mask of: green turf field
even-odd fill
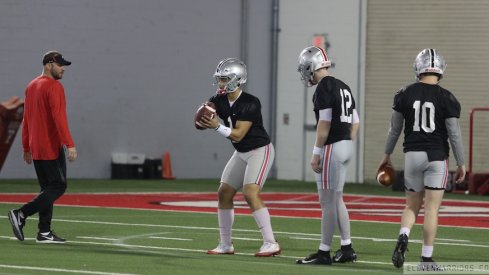
[[[27,239],[23,243],[14,239],[6,214],[8,210],[19,205],[0,203],[0,237],[0,274],[254,274],[316,274],[324,272],[331,274],[402,274],[402,270],[395,269],[389,261],[399,228],[398,224],[363,222],[351,222],[353,243],[359,258],[358,262],[351,264],[338,264],[331,266],[302,266],[294,264],[295,260],[317,250],[320,238],[320,221],[316,219],[271,217],[276,237],[283,249],[282,256],[271,258],[257,258],[252,256],[261,245],[261,236],[252,217],[247,215],[236,215],[233,234],[237,255],[229,256],[206,255],[205,251],[216,246],[218,239],[217,218],[215,214],[193,213],[180,213],[159,211],[57,206],[54,213],[53,228],[59,235],[68,239],[69,243],[63,245],[51,244],[36,244],[32,238],[36,236],[37,220],[30,217],[24,230]],[[435,260],[442,262],[485,262],[489,253],[489,231],[482,229],[469,229],[441,227],[438,233],[439,240],[435,248]],[[217,186],[216,180],[135,181],[86,180],[70,180],[68,193],[91,192],[156,192],[215,191]],[[315,192],[315,184],[292,181],[269,181],[264,192]],[[38,188],[34,180],[0,180],[0,193],[36,192]],[[418,260],[421,248],[421,228],[417,225],[412,232],[408,255],[409,262]],[[349,185],[345,192],[369,194],[403,195],[377,186]],[[447,194],[449,198],[487,200],[486,197]],[[338,248],[339,239],[335,237],[334,250]]]

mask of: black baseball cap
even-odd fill
[[[50,51],[46,53],[43,58],[43,65],[45,65],[48,63],[56,63],[59,65],[63,66],[67,66],[71,65],[71,62],[63,58],[62,54],[56,51]]]

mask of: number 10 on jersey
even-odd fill
[[[421,102],[418,100],[413,103],[413,107],[415,112],[414,117],[413,131],[420,131],[420,119],[421,121],[421,127],[425,133],[431,133],[435,131],[435,124],[434,120],[435,116],[435,105],[431,102],[424,102],[421,106]],[[428,118],[429,120],[429,126],[428,123]]]

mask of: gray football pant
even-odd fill
[[[322,209],[321,232],[321,243],[331,246],[332,241],[335,230],[336,225],[338,225],[339,232],[342,240],[350,239],[350,228],[349,215],[345,204],[343,200],[343,191],[327,190],[319,190],[320,203]]]
[[[346,177],[347,166],[353,154],[353,145],[351,140],[343,140],[323,147],[323,151],[321,155],[322,173],[316,174],[316,178],[320,203],[322,210],[321,232],[322,238],[321,243],[331,246],[332,241],[336,225],[338,225],[339,230],[342,240],[350,239],[350,228],[349,215],[345,204],[343,200],[343,188],[345,183]]]

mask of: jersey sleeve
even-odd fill
[[[446,98],[446,118],[453,118],[451,117],[460,118],[461,106],[460,104],[453,94],[449,93],[448,92],[448,96]]]
[[[216,104],[217,104],[217,97],[218,96],[215,95],[211,96],[208,100],[208,102],[212,102]]]
[[[225,119],[222,114],[222,109],[221,104],[222,100],[220,101],[220,98],[223,96],[218,95],[214,95],[209,98],[208,102],[211,102],[215,104],[216,108],[217,115],[222,119]]]
[[[318,111],[330,108],[333,108],[334,104],[334,97],[330,96],[332,87],[331,83],[328,81],[321,81],[317,87],[315,92],[315,96],[313,99],[314,106],[314,110]]]
[[[403,104],[402,103],[402,99],[404,92],[405,88],[402,88],[402,89],[398,91],[394,97],[394,99],[392,109],[398,112],[403,113],[403,107],[402,109]]]

